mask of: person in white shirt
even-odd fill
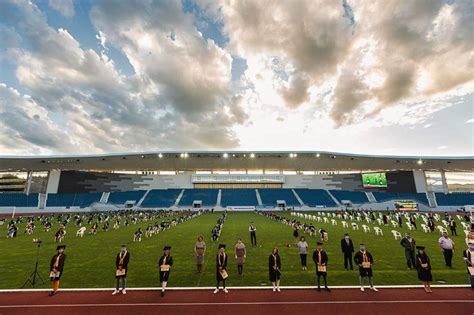
[[[254,222],[252,222],[249,227],[249,229],[251,241],[252,246],[256,246],[257,245],[256,234],[256,228]]]
[[[474,292],[474,240],[470,240],[469,239],[467,251],[466,249],[463,254],[463,258],[466,263],[468,270],[468,275],[471,286],[471,290],[473,290]]]

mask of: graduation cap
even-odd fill
[[[423,246],[416,246],[416,249],[420,250],[424,250],[426,248]]]
[[[323,245],[323,243],[321,242],[317,242],[318,247],[319,245]]]
[[[66,245],[61,245],[57,246],[56,250],[65,249],[66,247]]]
[[[163,250],[170,250],[171,248],[171,246],[164,246]]]
[[[126,244],[122,244],[121,247],[126,247]]]
[[[224,244],[220,244],[218,248],[219,249],[223,248],[224,250],[226,247],[226,245]]]
[[[363,243],[358,244],[361,246],[365,246],[365,244]]]

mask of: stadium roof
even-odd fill
[[[474,157],[431,157],[409,156],[381,156],[315,151],[173,151],[162,151],[160,152],[132,153],[121,153],[93,155],[43,156],[0,156],[0,171],[46,171],[55,169],[64,170],[90,170],[103,171],[124,170],[133,171],[137,170],[166,171],[174,170],[185,171],[220,170],[249,170],[256,169],[292,171],[303,171],[307,170],[328,171],[411,170],[416,169],[425,170],[474,171]]]

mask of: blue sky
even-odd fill
[[[314,150],[397,155],[474,155],[474,37],[472,33],[473,1],[419,1],[411,3],[392,0],[383,4],[354,0],[316,3],[310,0],[297,0],[293,2],[187,0],[183,1],[45,0],[32,1],[6,0],[0,2],[0,154],[42,154],[95,153],[191,149]]]

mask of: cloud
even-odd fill
[[[466,123],[474,123],[474,118],[467,120]]]
[[[74,16],[75,14],[74,5],[73,0],[48,0],[48,2],[49,6],[60,13],[64,16],[69,18]]]

